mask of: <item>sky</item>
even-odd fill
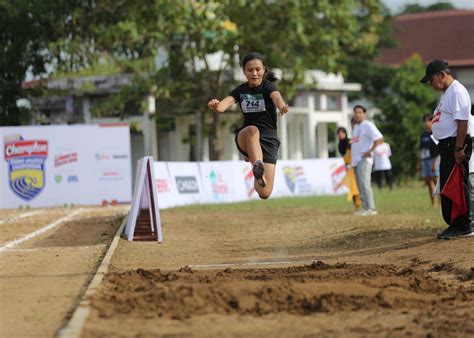
[[[474,9],[474,0],[382,0],[383,3],[388,6],[392,13],[392,14],[396,14],[401,11],[402,8],[407,4],[411,4],[416,3],[424,6],[439,2],[448,2],[454,5],[458,9]]]

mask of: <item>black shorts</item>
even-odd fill
[[[258,128],[260,133],[260,143],[263,155],[263,162],[265,163],[276,164],[277,160],[279,147],[281,143],[278,138],[278,134],[276,129],[270,129]],[[241,149],[238,143],[238,136],[239,132],[247,126],[235,130],[236,134],[235,138],[235,142],[238,150],[243,156],[248,157],[248,153],[247,153]]]

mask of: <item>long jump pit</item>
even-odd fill
[[[357,217],[348,212],[305,208],[269,208],[246,205],[242,208],[210,207],[203,206],[162,210],[164,242],[130,242],[115,236],[116,246],[110,244],[124,217],[124,210],[109,208],[88,209],[76,215],[86,227],[70,238],[60,225],[48,235],[44,234],[19,248],[2,253],[2,299],[6,295],[7,311],[2,310],[2,327],[7,336],[76,337],[410,337],[474,337],[474,237],[438,242],[434,237],[442,226],[441,222],[427,222],[417,216],[384,214],[368,218]],[[96,280],[98,267],[103,274],[91,293],[89,285]],[[84,306],[87,310],[78,323],[71,323]],[[60,218],[66,210],[49,210],[58,213],[53,219]],[[71,229],[78,218],[63,223]],[[62,236],[68,237],[67,244],[60,245]],[[106,270],[101,270],[102,262],[108,260]],[[252,212],[243,218],[244,209]],[[23,328],[24,323],[30,323],[29,330]],[[39,252],[37,257],[26,255]]]
[[[262,202],[256,206],[248,205],[235,209],[231,207],[195,207],[164,210],[162,214],[164,243],[120,241],[112,258],[108,273],[89,301],[90,313],[81,331],[81,337],[92,338],[108,336],[119,337],[472,337],[474,333],[474,237],[444,242],[436,240],[436,234],[443,225],[418,216],[384,214],[371,218],[360,218],[349,212],[311,208],[268,208]],[[249,208],[251,213],[243,217]]]

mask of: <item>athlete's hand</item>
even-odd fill
[[[220,103],[220,101],[216,99],[211,99],[208,103],[208,107],[215,112],[218,112],[217,109]]]
[[[279,107],[279,115],[282,116],[287,113],[288,113],[289,109],[289,108],[288,104],[285,104],[281,107]]]

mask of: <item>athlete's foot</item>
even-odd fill
[[[263,177],[264,173],[264,163],[260,160],[258,160],[254,163],[253,168],[253,174],[257,183],[258,184],[262,187],[266,187],[266,183]]]

